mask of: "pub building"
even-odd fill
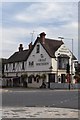
[[[72,76],[73,79],[70,79],[72,83],[74,81],[75,71],[74,62],[76,59],[76,58],[73,54],[66,46],[62,40],[58,40],[46,38],[46,35],[43,31],[38,38],[37,36],[37,38],[33,44],[32,42],[27,46],[29,46],[28,49],[23,50],[23,44],[20,44],[19,49],[19,50],[9,57],[4,65],[4,75],[5,77],[3,82],[7,85],[5,86],[17,86],[22,87],[20,86],[31,87],[37,87],[35,88],[43,87],[50,88],[50,83],[66,83],[68,82],[66,77],[67,75],[66,68],[68,63],[69,63],[70,69],[70,76],[72,72],[73,73]]]

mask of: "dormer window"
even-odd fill
[[[39,43],[36,47],[36,53],[39,53],[40,51],[40,47]]]

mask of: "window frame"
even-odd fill
[[[22,65],[22,70],[24,70],[25,69],[24,65],[25,65],[23,60]]]
[[[34,67],[34,61],[29,61],[28,64],[29,67]]]
[[[41,45],[37,44],[36,49],[36,53],[40,53],[40,46]]]
[[[5,68],[7,72],[8,69],[8,64],[5,64]]]
[[[62,69],[66,70],[66,67],[68,61],[69,63],[69,58],[62,57],[58,57],[58,69]],[[64,66],[64,67],[63,68],[63,66]]]
[[[13,63],[13,70],[15,70],[15,63]]]

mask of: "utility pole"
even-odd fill
[[[71,64],[71,80],[73,80],[73,38],[72,40],[72,53]]]

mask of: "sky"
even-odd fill
[[[32,41],[34,42],[41,32],[45,32],[47,38],[56,39],[58,40],[59,35],[60,36],[64,37],[64,42],[71,51],[72,49],[72,38],[73,40],[73,52],[76,57],[78,57],[78,2],[50,2],[47,0],[47,2],[17,2],[6,2],[5,1],[1,3],[0,4],[0,33],[3,33],[1,34],[0,35],[0,39],[2,39],[0,46],[0,53],[1,57],[5,58],[9,58],[14,52],[18,51],[19,44],[22,43],[25,50],[26,49],[28,48],[28,44]],[[32,34],[34,30],[33,38],[32,39]]]

